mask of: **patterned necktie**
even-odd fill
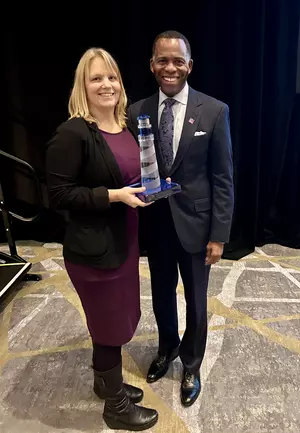
[[[173,162],[173,145],[174,123],[174,116],[172,110],[172,105],[176,102],[173,98],[169,98],[164,101],[165,106],[163,110],[161,116],[158,134],[159,134],[159,143],[160,149],[165,165],[167,172],[169,172],[172,166]]]

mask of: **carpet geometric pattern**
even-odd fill
[[[145,376],[150,363],[157,350],[157,330],[152,308],[148,263],[144,257],[140,261],[142,318],[134,338],[123,348],[124,380],[144,389],[143,405],[157,409],[159,413],[159,423],[148,432],[197,433],[275,433],[300,431],[300,251],[274,245],[266,245],[238,262],[223,260],[212,267],[209,288],[208,308],[209,330],[205,359],[201,368],[202,392],[196,403],[188,409],[181,407],[179,394],[182,366],[179,359],[175,360],[164,379],[150,385],[146,383]],[[25,241],[17,243],[19,255],[34,264],[29,272],[41,274],[42,281],[22,283],[0,302],[0,433],[45,433],[110,432],[102,419],[103,404],[92,392],[93,374],[91,368],[91,344],[81,304],[64,268],[61,245]],[[180,331],[185,329],[185,303],[181,280],[177,291]],[[7,252],[3,244],[0,249]]]

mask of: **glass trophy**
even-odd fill
[[[157,161],[154,140],[154,136],[152,132],[152,127],[150,121],[150,116],[146,115],[142,115],[137,118],[139,133],[138,138],[140,146],[141,179],[141,186],[146,188],[145,192],[137,194],[137,195],[141,200],[147,203],[159,200],[159,199],[168,197],[181,191],[181,188],[179,184],[173,182],[169,183],[165,180],[160,178]]]

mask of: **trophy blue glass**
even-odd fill
[[[138,196],[141,200],[147,203],[159,200],[159,199],[168,197],[181,191],[181,188],[179,184],[173,182],[169,183],[165,180],[160,178],[157,161],[154,140],[154,136],[152,132],[152,127],[150,121],[150,116],[146,115],[142,115],[137,118],[139,133],[138,138],[140,146],[141,179],[141,185],[147,189],[143,193],[139,193]]]

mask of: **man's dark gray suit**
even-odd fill
[[[137,117],[142,114],[150,115],[161,178],[171,177],[172,181],[181,184],[182,192],[167,199],[161,199],[141,211],[141,228],[145,237],[151,275],[153,306],[159,331],[159,354],[169,353],[180,345],[179,354],[186,370],[193,373],[199,370],[205,351],[207,336],[207,289],[210,266],[205,264],[206,248],[209,241],[225,243],[229,242],[234,200],[232,150],[230,130],[229,109],[225,103],[190,88],[184,123],[177,153],[170,173],[166,172],[160,151],[158,139],[158,106],[159,96],[158,92],[150,97],[137,102],[130,106],[128,112],[129,125],[137,132]],[[179,338],[176,296],[176,289],[178,282],[178,264],[183,282],[187,307],[186,328],[181,343]]]

